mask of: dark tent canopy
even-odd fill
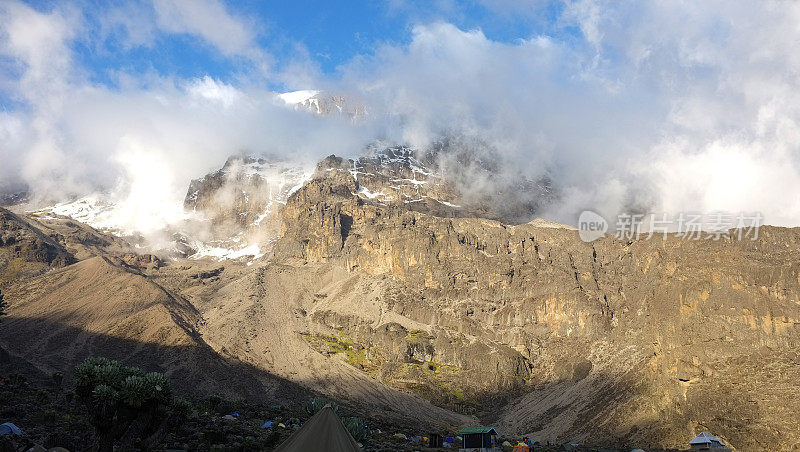
[[[314,452],[319,451],[342,452],[361,452],[361,449],[332,408],[328,404],[318,412],[296,432],[276,449],[275,452]]]

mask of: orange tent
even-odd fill
[[[519,444],[513,448],[512,452],[529,452],[529,446],[524,444]]]

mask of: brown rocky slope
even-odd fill
[[[758,240],[685,241],[674,238],[622,242],[609,237],[584,244],[574,230],[533,223],[511,226],[481,218],[459,218],[446,209],[418,211],[402,203],[388,203],[359,194],[359,185],[349,168],[328,165],[288,198],[282,210],[281,236],[271,257],[252,265],[184,260],[145,265],[115,249],[95,247],[91,258],[85,248],[78,263],[6,282],[11,315],[0,331],[0,346],[24,350],[30,360],[56,368],[59,350],[80,349],[78,337],[20,346],[20,335],[37,338],[36,319],[141,343],[164,343],[205,352],[171,360],[148,357],[180,378],[196,379],[199,390],[220,387],[220,374],[202,375],[203,362],[238,363],[242,368],[267,373],[273,388],[289,382],[360,404],[368,415],[454,425],[489,421],[505,434],[530,434],[542,441],[575,441],[595,444],[682,447],[698,431],[710,430],[740,450],[789,450],[800,446],[796,424],[800,411],[800,291],[800,229],[762,227]],[[240,391],[256,398],[260,382]],[[91,281],[91,294],[82,289],[80,281]],[[135,282],[135,292],[122,290]]]
[[[646,444],[679,447],[698,429],[713,430],[741,449],[792,449],[800,440],[793,426],[800,411],[795,380],[800,373],[797,348],[800,337],[800,266],[796,258],[800,244],[800,230],[764,227],[758,240],[683,241],[674,237],[625,243],[608,237],[592,243],[582,243],[574,230],[527,225],[509,226],[488,220],[443,218],[405,210],[380,207],[353,196],[353,179],[343,172],[320,174],[294,196],[284,210],[284,230],[275,255],[302,267],[320,262],[375,281],[371,291],[354,295],[354,288],[322,290],[308,315],[311,323],[345,331],[366,349],[368,371],[377,366],[378,377],[388,384],[425,393],[446,406],[457,409],[473,407],[488,420],[496,419],[501,429],[553,440]],[[420,371],[413,363],[434,363]]]

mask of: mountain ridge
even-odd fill
[[[699,429],[710,430],[739,449],[789,450],[800,443],[794,430],[800,339],[800,267],[795,257],[800,249],[800,228],[761,227],[758,238],[690,241],[671,236],[621,242],[609,235],[587,244],[572,227],[537,220],[515,225],[473,216],[468,208],[444,206],[440,200],[459,206],[445,181],[436,186],[435,173],[402,148],[388,155],[392,165],[330,156],[271,214],[279,232],[268,255],[248,261],[149,257],[125,241],[64,218],[27,217],[28,227],[46,231],[78,261],[62,268],[14,278],[1,284],[10,301],[9,330],[0,329],[0,344],[9,349],[20,347],[19,338],[41,335],[30,318],[53,312],[55,302],[39,291],[51,291],[65,303],[54,320],[105,334],[115,331],[108,320],[75,313],[104,299],[60,291],[61,283],[77,287],[86,280],[116,301],[105,309],[125,311],[139,329],[153,319],[164,328],[162,343],[177,337],[204,353],[185,355],[195,362],[238,362],[269,374],[270,395],[289,384],[356,403],[370,416],[429,424],[493,423],[506,434],[528,434],[549,442],[577,441],[608,446],[635,443],[658,447],[680,447]],[[149,300],[174,300],[189,310],[175,317],[134,302],[129,292],[113,289],[115,277],[143,284]],[[173,373],[201,379],[200,390],[215,391],[221,379],[234,378],[222,371],[208,378],[176,368]],[[61,348],[29,353],[51,363]],[[97,267],[116,276],[96,279],[86,267]],[[64,340],[57,347],[71,347],[75,340]],[[425,195],[425,203],[404,201]]]

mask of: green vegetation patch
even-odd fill
[[[374,358],[378,354],[356,342],[342,330],[331,335],[303,333],[304,339],[318,352],[329,356],[336,355],[342,358],[349,364],[374,377],[378,376],[378,371],[382,369],[383,382],[395,388],[412,392],[436,404],[464,413],[472,414],[478,410],[479,404],[468,396],[460,385],[463,370],[456,366],[433,361],[417,362],[385,362]],[[407,333],[406,340],[409,344],[423,344],[431,338],[424,330],[415,330]]]
[[[328,355],[336,355],[341,354],[348,364],[361,370],[375,377],[379,367],[379,363],[375,363],[367,357],[367,351],[365,347],[355,344],[351,338],[340,331],[337,336],[327,335],[317,335],[306,333],[302,333],[302,335],[316,351]]]
[[[414,330],[407,333],[406,339],[409,344],[419,344],[424,342],[430,340],[430,335],[426,331],[422,330]]]

